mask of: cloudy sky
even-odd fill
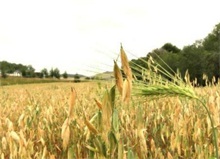
[[[129,54],[129,58],[134,58],[144,56],[149,52],[156,48],[160,47],[168,41],[180,48],[193,43],[197,40],[202,39],[210,33],[216,24],[220,23],[220,0],[165,0],[113,0],[109,1],[105,0],[16,0],[0,0],[0,61],[4,60],[15,63],[21,63],[25,65],[31,64],[38,72],[45,67],[49,70],[56,67],[60,69],[62,74],[65,70],[69,73],[80,73],[90,75],[96,72],[101,72],[107,70],[112,70],[113,59],[116,59],[120,48],[120,43],[122,43],[125,49]]]

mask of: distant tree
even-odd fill
[[[54,76],[54,70],[55,69],[51,68],[49,75],[52,79]]]
[[[64,79],[68,78],[68,75],[66,71],[62,74],[62,75]]]
[[[74,77],[74,82],[80,82],[80,76],[77,74],[75,74]]]
[[[1,76],[2,78],[6,78],[7,76],[7,75],[4,69],[2,67],[1,69]]]
[[[35,77],[35,69],[31,66],[33,65],[28,65],[26,71],[26,77]]]
[[[211,75],[209,76],[214,76],[212,68],[207,66],[209,65],[209,63],[208,59],[207,61],[208,54],[206,50],[205,51],[203,47],[198,47],[197,45],[193,44],[194,45],[185,46],[182,51],[182,58],[178,61],[182,61],[181,65],[179,67],[184,71],[188,70],[189,72],[191,81],[197,78],[198,81],[201,85],[203,82],[203,73]]]
[[[33,65],[27,65],[29,66],[25,66],[21,68],[21,72],[23,77],[35,77],[35,69],[31,66]]]
[[[35,76],[39,78],[43,78],[44,76],[42,72],[38,73],[36,73]]]
[[[8,73],[9,69],[9,67],[10,67],[8,62],[6,61],[1,61],[0,64],[0,68],[1,72],[2,70],[7,73]]]
[[[209,33],[207,37],[203,40],[203,43],[202,43],[205,50],[215,53],[218,52],[219,54],[220,50],[220,23],[216,25],[211,33]]]
[[[26,77],[26,69],[22,69],[21,71],[22,75],[22,77]]]
[[[60,72],[58,68],[56,68],[52,71],[54,71],[53,74],[54,72],[54,77],[58,79],[60,79]]]
[[[89,80],[91,79],[91,77],[87,77],[84,79]]]
[[[169,52],[174,53],[179,53],[181,50],[174,45],[171,44],[171,43],[167,43],[163,45],[162,48],[163,49]]]
[[[215,26],[211,33],[209,33],[207,37],[206,36],[202,42],[202,45],[204,49],[208,52],[209,52],[208,56],[206,60],[208,63],[207,69],[208,67],[209,69],[209,71],[208,71],[211,76],[211,77],[208,78],[212,78],[213,75],[217,79],[219,79],[220,77],[220,23],[216,25]]]
[[[16,71],[21,72],[23,77],[32,76],[34,76],[34,71],[33,73],[34,68],[31,65],[27,66],[20,64],[11,63],[6,61],[0,61],[0,67],[4,68],[5,73],[14,73]]]
[[[48,78],[49,76],[48,70],[45,68],[41,70],[41,72],[43,76],[43,77]]]

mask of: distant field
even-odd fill
[[[23,84],[38,83],[45,83],[54,82],[58,82],[61,80],[53,79],[47,79],[35,78],[31,78],[15,77],[9,77],[5,78],[0,78],[0,84],[1,86],[8,85]]]
[[[46,83],[61,82],[72,82],[75,80],[73,79],[61,79],[45,78],[46,79],[40,78],[31,78],[15,77],[8,77],[6,78],[0,78],[0,86],[11,85],[24,84],[39,83]],[[83,81],[82,79],[81,81]]]

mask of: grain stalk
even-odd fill
[[[71,88],[70,101],[69,105],[68,116],[64,122],[62,126],[61,135],[61,137],[63,141],[63,149],[66,150],[68,146],[70,138],[70,123],[73,118],[74,113],[73,108],[75,104],[76,98],[76,92],[74,88]]]
[[[205,109],[211,124],[213,136],[213,143],[215,147],[215,157],[219,159],[218,154],[217,134],[214,127],[214,123],[209,110],[203,101],[198,97],[193,89],[192,85],[191,85],[188,71],[186,72],[185,77],[185,82],[180,78],[180,74],[176,73],[157,55],[156,55],[174,74],[174,75],[164,68],[159,64],[152,59],[151,55],[148,61],[143,60],[144,63],[147,64],[148,68],[145,68],[139,65],[135,64],[132,69],[140,73],[135,75],[142,78],[139,81],[135,76],[135,80],[133,81],[134,85],[133,91],[134,91],[133,95],[141,96],[143,97],[152,96],[157,98],[162,97],[178,96],[187,98],[194,99],[200,102]],[[121,55],[122,67],[127,79],[124,80],[124,84],[122,92],[122,98],[127,100],[131,95],[126,96],[126,92],[131,91],[131,84],[128,84],[128,82],[132,83],[132,75],[130,67],[128,63],[127,57],[121,45]],[[120,92],[121,90],[118,78],[120,78],[117,75],[119,74],[117,69],[114,69],[115,73],[116,82],[116,86],[117,86]],[[115,61],[115,68],[118,67]]]

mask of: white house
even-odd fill
[[[17,70],[12,73],[7,73],[7,76],[20,77],[22,76],[21,72],[18,70]]]

